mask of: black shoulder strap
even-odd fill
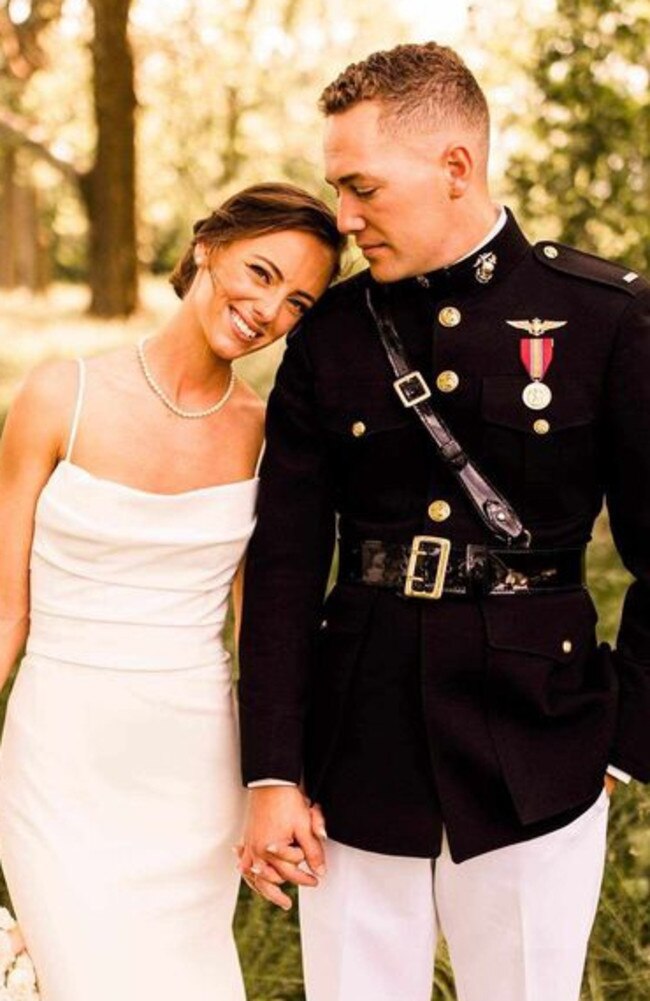
[[[553,270],[592,282],[614,288],[630,296],[639,296],[648,291],[649,283],[645,277],[616,263],[563,244],[547,241],[535,245],[532,250],[536,260]]]
[[[488,529],[502,541],[519,546],[527,547],[530,543],[530,534],[524,527],[516,512],[503,495],[498,492],[474,464],[442,420],[434,410],[430,402],[431,392],[423,376],[409,365],[401,340],[385,303],[376,306],[373,302],[369,287],[366,291],[367,304],[377,327],[380,339],[396,377],[394,387],[401,402],[406,408],[413,409],[429,435],[443,460],[453,473]]]

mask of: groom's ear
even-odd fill
[[[466,192],[474,174],[474,159],[469,145],[458,142],[449,144],[440,154],[439,165],[443,172],[447,184],[447,188],[450,198],[461,198]]]
[[[444,167],[448,185],[449,197],[455,199],[463,196],[467,190],[474,171],[474,164],[471,151],[466,145],[456,144],[445,150]]]

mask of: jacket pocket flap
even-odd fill
[[[597,614],[591,598],[585,590],[578,589],[569,592],[543,595],[497,596],[485,599],[482,605],[488,644],[491,648],[525,653],[563,662],[570,661],[593,640]]]
[[[383,380],[379,382],[357,382],[352,386],[341,386],[338,393],[331,393],[322,404],[322,421],[325,430],[355,438],[353,427],[357,429],[359,441],[373,433],[401,428],[417,422],[415,416],[405,411],[389,381]]]
[[[558,377],[545,379],[553,393],[550,404],[542,410],[536,411],[527,407],[522,398],[523,390],[531,380],[522,369],[522,376],[510,375],[484,377],[482,381],[482,394],[481,409],[482,415],[487,422],[534,434],[534,422],[537,417],[544,417],[548,422],[552,431],[588,424],[593,420],[587,403],[580,399],[575,387],[564,386]]]
[[[361,401],[355,406],[351,406],[342,411],[323,415],[323,425],[326,432],[361,442],[369,436],[374,434],[396,430],[402,430],[411,424],[413,418],[406,413],[402,414],[399,410],[393,411],[387,406],[383,408],[373,409]]]

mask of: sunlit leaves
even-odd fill
[[[531,139],[526,149],[513,157],[509,171],[513,191],[518,195],[523,215],[532,223],[535,235],[554,235],[589,251],[620,259],[633,268],[646,271],[650,262],[650,10],[645,2],[610,0],[558,0],[556,18],[538,33],[537,58],[532,69],[539,96],[530,101],[528,110]],[[549,233],[548,224],[558,232]]]

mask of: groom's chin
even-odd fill
[[[409,276],[404,268],[400,268],[399,264],[396,260],[388,258],[369,260],[366,258],[369,270],[373,279],[379,283],[390,283],[399,281],[404,278]]]

